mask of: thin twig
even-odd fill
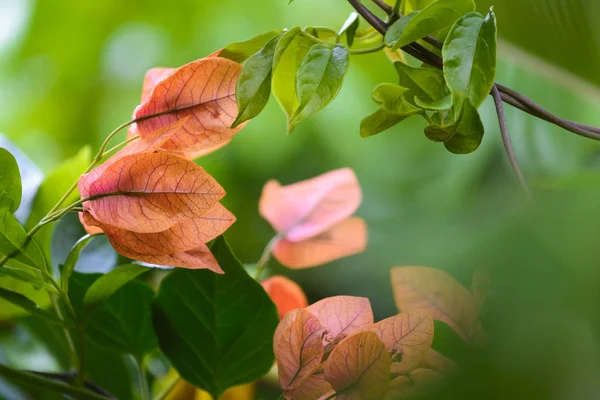
[[[511,166],[518,181],[530,198],[531,198],[531,193],[520,167],[510,138],[501,94],[498,89],[497,85],[494,85],[491,92],[496,108],[502,138],[509,160]]]

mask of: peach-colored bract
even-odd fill
[[[277,307],[279,317],[282,318],[290,311],[298,308],[304,308],[308,306],[308,302],[303,290],[297,283],[283,276],[273,276],[261,282],[261,284],[265,290]]]
[[[272,247],[273,255],[283,264],[291,268],[303,268],[312,267],[364,251],[367,243],[367,231],[365,222],[357,217],[351,217],[360,204],[362,196],[356,175],[350,168],[342,168],[324,174],[318,177],[283,187],[275,180],[266,183],[259,204],[260,213],[273,227],[282,238]]]

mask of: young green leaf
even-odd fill
[[[288,122],[288,133],[292,130],[294,126],[291,122],[291,117],[297,109],[299,104],[296,88],[296,79],[298,67],[314,43],[303,34],[301,28],[295,27],[284,34],[277,45],[273,62],[273,69],[272,90],[275,97],[286,114]]]
[[[444,97],[449,93],[444,78],[442,71],[427,67],[416,68],[400,62],[395,62],[395,66],[399,79],[399,85],[409,89],[413,93],[408,93],[406,97],[415,96],[426,102],[432,102],[440,99]]]
[[[411,13],[419,10],[423,10],[425,8],[429,5],[439,0],[401,0],[401,6],[400,10],[403,15],[407,15]]]
[[[270,40],[283,32],[280,30],[274,30],[256,36],[248,40],[240,42],[234,42],[229,44],[220,51],[218,55],[220,57],[229,59],[236,62],[241,63],[245,61],[250,57],[261,49]]]
[[[21,201],[21,178],[17,162],[14,156],[4,148],[0,148],[0,208],[6,209],[13,214],[18,208]]]
[[[153,323],[161,350],[184,380],[207,391],[216,399],[229,387],[256,380],[269,371],[273,364],[273,336],[278,320],[276,308],[260,284],[250,277],[232,253],[224,238],[220,237],[214,243],[212,251],[225,274],[221,275],[205,270],[174,270],[162,282],[152,309]]]
[[[30,313],[31,315],[46,319],[54,323],[60,322],[55,316],[55,315],[43,309],[38,307],[36,303],[27,297],[22,294],[6,289],[0,287],[0,298],[1,298],[17,306]]]
[[[36,242],[27,236],[25,229],[20,225],[12,213],[6,209],[0,208],[0,257],[7,257],[12,258],[27,265],[41,269],[45,268],[45,263],[44,256]]]
[[[444,111],[448,110],[452,108],[452,96],[449,94],[441,98],[429,102],[418,97],[415,97],[414,100],[415,105],[420,108],[425,110],[436,111]]]
[[[123,265],[116,268],[107,274],[103,275],[94,282],[86,292],[83,302],[83,306],[84,314],[88,315],[95,309],[110,297],[125,284],[135,278],[148,271],[149,268],[136,264],[132,264],[128,265]]]
[[[403,121],[408,116],[402,116],[388,112],[382,108],[380,108],[372,114],[366,117],[361,121],[360,128],[360,133],[361,137],[366,138],[377,134],[390,128]]]
[[[76,155],[62,163],[58,168],[49,174],[40,186],[34,200],[31,213],[25,227],[29,229],[36,225],[54,205],[69,188],[72,183],[78,180],[80,176],[91,162],[91,149],[88,147],[84,147]],[[51,242],[55,223],[46,225],[37,232],[36,239],[39,243],[47,260],[51,260],[50,254]],[[65,205],[77,200],[78,196],[77,192],[73,192],[65,201]]]
[[[401,116],[409,116],[422,113],[422,110],[412,105],[405,96],[411,93],[410,89],[401,86],[388,83],[383,83],[376,87],[372,95],[373,100],[381,106],[387,112]]]
[[[137,357],[142,357],[156,347],[157,343],[151,324],[151,305],[154,295],[154,291],[142,282],[130,281],[116,290],[97,307],[89,312],[84,303],[87,293],[103,275],[97,274],[83,274],[76,272],[71,275],[69,296],[78,318],[85,320],[86,332],[90,340],[107,350],[121,354],[131,354]]]
[[[236,97],[239,109],[237,119],[233,122],[232,127],[235,127],[259,114],[268,102],[271,90],[271,84],[273,61],[276,47],[283,34],[279,34],[271,39],[261,50],[249,58],[243,69],[237,82]]]
[[[339,37],[338,33],[330,28],[321,26],[315,27],[306,27],[304,30],[306,33],[320,40],[332,45],[338,43]]]
[[[463,105],[463,108],[459,115],[459,120],[448,126],[430,126],[426,128],[426,135],[431,138],[436,135],[440,140],[444,142],[445,147],[451,152],[457,154],[468,154],[476,150],[481,143],[484,133],[484,127],[477,109],[472,105],[470,101],[466,101]]]
[[[360,21],[358,12],[353,11],[349,16],[338,33],[339,37],[340,36],[345,33],[346,37],[346,41],[350,48],[353,44],[355,36],[359,26]]]
[[[425,37],[431,35],[443,40],[448,29],[462,16],[470,12],[475,11],[475,4],[473,0],[439,0],[432,3],[417,13],[402,18],[394,23],[386,35],[386,42],[394,49],[400,48]],[[408,18],[412,16],[409,21],[403,21],[404,18]]]
[[[65,292],[68,292],[68,285],[70,277],[72,274],[81,252],[94,237],[88,234],[79,239],[73,246],[66,260],[63,265],[61,273],[61,286]]]
[[[335,99],[341,88],[343,80],[348,68],[349,55],[348,50],[345,46],[339,45],[332,46],[321,44],[315,44],[309,51],[301,63],[298,70],[296,84],[300,104],[291,119],[292,125],[319,112]]]
[[[474,107],[478,108],[489,94],[494,84],[496,65],[496,44],[497,38],[496,19],[493,10],[484,18],[480,13],[468,13],[455,23],[448,35],[442,51],[444,62],[444,75],[453,97],[453,103],[457,109],[461,109],[464,101],[469,100]]]

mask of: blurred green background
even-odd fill
[[[370,245],[365,253],[312,270],[289,272],[275,265],[275,270],[290,275],[303,285],[312,300],[336,294],[369,296],[379,319],[396,313],[389,282],[389,268],[398,265],[430,265],[449,271],[466,285],[474,268],[483,265],[496,267],[496,291],[492,293],[487,319],[489,330],[501,336],[483,362],[492,372],[491,383],[508,382],[519,386],[519,375],[543,366],[543,378],[524,379],[532,389],[512,393],[512,398],[599,398],[600,389],[593,379],[598,376],[599,292],[600,275],[597,261],[598,187],[600,167],[600,145],[507,107],[507,114],[513,142],[525,176],[538,193],[538,206],[523,202],[503,149],[493,105],[488,99],[481,110],[487,132],[482,147],[472,155],[457,157],[424,137],[422,121],[412,120],[367,140],[358,135],[359,120],[376,109],[369,93],[379,82],[395,82],[395,71],[383,53],[353,58],[346,82],[337,100],[321,114],[302,123],[288,137],[285,118],[275,100],[225,148],[198,161],[228,190],[225,203],[239,219],[227,234],[234,249],[243,262],[255,262],[273,233],[269,225],[258,216],[257,205],[263,183],[274,177],[286,185],[341,166],[355,169],[365,195],[358,214],[368,220]],[[144,72],[154,66],[175,67],[206,55],[232,41],[240,41],[269,30],[300,25],[340,27],[351,10],[346,1],[297,0],[289,7],[286,0],[152,1],[0,0],[0,129],[47,173],[86,143],[96,149],[110,130],[128,119],[139,100]],[[495,4],[502,40],[497,81],[514,88],[564,118],[600,127],[600,6],[598,0],[476,0],[482,11]]]

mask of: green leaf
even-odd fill
[[[347,47],[340,45],[331,46],[320,44],[315,44],[309,51],[301,63],[298,70],[296,84],[296,89],[299,99],[299,106],[292,117],[292,123],[296,124],[302,120],[311,116],[319,112],[335,99],[341,88],[343,80],[348,68],[349,53]]]
[[[276,47],[283,34],[274,37],[258,52],[249,58],[243,69],[237,82],[236,97],[239,109],[237,118],[231,126],[234,127],[254,117],[260,113],[268,102],[270,94],[273,62]]]
[[[352,12],[347,19],[340,30],[338,34],[340,36],[345,33],[347,45],[351,47],[353,45],[355,36],[357,31],[359,27],[360,21],[359,14],[356,12]]]
[[[84,314],[88,315],[117,291],[128,282],[146,272],[149,271],[149,268],[136,264],[131,264],[127,265],[123,265],[116,268],[107,274],[103,275],[93,283],[84,296],[83,305]]]
[[[337,44],[339,37],[337,32],[327,27],[316,26],[318,27],[306,27],[304,30],[306,33],[320,40],[328,43],[332,45]]]
[[[6,257],[13,258],[21,263],[41,269],[45,269],[45,262],[44,257],[37,243],[32,239],[28,237],[26,232],[22,225],[18,222],[12,213],[6,209],[0,209],[0,257]]]
[[[181,376],[188,382],[207,391],[216,399],[229,387],[254,381],[268,372],[273,364],[274,358],[272,346],[273,335],[278,322],[276,308],[260,284],[250,277],[232,253],[224,238],[219,236],[212,247],[212,251],[225,273],[220,275],[207,270],[195,270],[175,269],[163,280],[153,306],[153,322],[161,350]]]
[[[256,36],[246,41],[230,43],[219,52],[219,57],[227,58],[236,62],[241,63],[257,52],[270,40],[283,32],[280,30],[274,30]]]
[[[69,280],[75,268],[75,266],[79,258],[81,252],[94,237],[94,236],[87,234],[78,240],[73,246],[66,260],[63,265],[61,272],[61,287],[68,293],[68,286]]]
[[[428,138],[435,141],[443,141],[446,148],[451,152],[457,154],[468,154],[476,150],[481,143],[484,133],[484,127],[478,112],[476,108],[468,100],[463,104],[463,108],[458,115],[458,121],[446,126],[442,125],[431,125],[425,128],[425,133]]]
[[[414,96],[417,96],[425,102],[432,102],[440,99],[444,97],[449,93],[445,81],[444,76],[442,71],[433,68],[425,67],[416,68],[400,62],[394,63],[399,79],[399,85],[406,88],[410,89]]]
[[[38,307],[36,303],[24,295],[11,290],[5,289],[0,287],[0,298],[1,298],[21,308],[26,311],[32,315],[51,321],[55,323],[61,323],[55,316],[55,315],[43,309]]]
[[[422,113],[422,111],[408,102],[405,96],[411,91],[404,87],[388,83],[383,83],[376,87],[372,95],[373,100],[377,103],[386,111],[390,113],[402,116],[408,116]]]
[[[489,94],[494,83],[496,67],[496,48],[497,34],[495,14],[491,11],[485,18],[480,13],[470,13],[464,16],[455,23],[448,35],[442,51],[444,62],[444,75],[453,97],[453,102],[456,108],[462,108],[462,102],[468,99],[475,108],[479,107]]]
[[[432,349],[449,358],[458,364],[463,364],[468,359],[469,355],[472,351],[468,344],[464,341],[460,335],[452,329],[449,325],[442,321],[434,320],[434,339],[431,347]]]
[[[89,314],[86,314],[85,301],[86,294],[102,275],[98,274],[81,274],[76,272],[71,276],[69,294],[73,307],[80,318],[86,320],[86,333],[90,340],[109,351],[121,354],[131,354],[139,358],[156,348],[156,340],[151,323],[151,305],[154,295],[154,291],[142,282],[130,281],[119,288]]]
[[[415,105],[420,108],[426,110],[435,111],[439,111],[448,110],[452,108],[452,96],[449,94],[439,99],[428,102],[417,97],[414,98]]]
[[[407,15],[418,10],[422,10],[431,4],[439,0],[402,0],[401,5],[401,11],[403,15]]]
[[[277,45],[274,58],[272,86],[273,94],[286,114],[288,122],[288,132],[291,132],[294,126],[291,122],[291,117],[297,109],[299,105],[296,89],[296,79],[298,67],[314,43],[303,34],[301,28],[295,27],[284,34]]]
[[[438,0],[415,14],[406,22],[402,20],[411,16],[402,18],[394,23],[386,35],[386,41],[391,48],[398,49],[427,36],[432,35],[442,40],[444,39],[449,28],[460,18],[467,13],[475,11],[476,7],[473,0]]]
[[[85,170],[91,162],[91,149],[87,146],[82,149],[73,157],[62,163],[58,168],[48,175],[40,187],[33,202],[32,211],[28,220],[25,226],[29,229],[36,225],[66,192],[74,182],[78,180],[80,176]],[[55,223],[44,225],[36,234],[36,238],[48,261],[52,259],[50,255],[51,241]],[[64,206],[75,201],[80,197],[76,190],[66,199]]]
[[[14,156],[10,152],[3,148],[0,148],[0,207],[8,210],[9,212],[14,213],[19,207],[21,200],[21,178],[17,162]]]
[[[372,114],[366,117],[361,121],[360,128],[360,133],[361,137],[366,138],[374,135],[386,130],[403,121],[408,117],[390,113],[381,108]]]
[[[34,302],[41,308],[47,308],[50,304],[50,299],[47,292],[58,294],[55,288],[44,281],[40,270],[9,260],[8,264],[0,268],[0,287],[18,293],[25,296]],[[23,316],[29,314],[24,309],[6,301],[0,299],[0,320]]]

